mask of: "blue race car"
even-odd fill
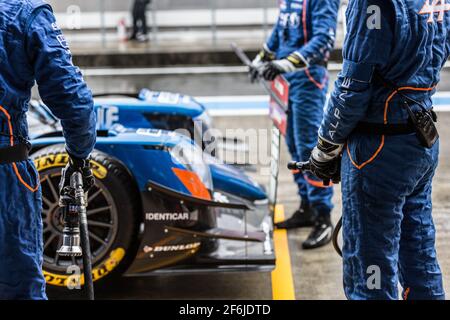
[[[113,97],[96,99],[96,111],[99,119],[98,140],[91,161],[97,181],[89,196],[88,216],[93,260],[93,278],[100,284],[106,284],[116,276],[143,276],[155,274],[224,271],[269,271],[274,268],[275,260],[272,237],[273,233],[272,217],[267,197],[263,189],[240,169],[223,163],[217,158],[204,152],[205,145],[196,144],[192,139],[174,131],[182,129],[193,133],[197,127],[194,123],[201,123],[204,129],[208,129],[210,122],[205,109],[192,98],[175,94],[152,92],[146,89],[137,97]],[[64,141],[58,124],[43,103],[33,101],[30,112],[39,120],[39,125],[32,126],[33,146],[32,157],[40,174],[43,196],[44,241],[44,273],[49,287],[65,287],[73,280],[73,265],[82,265],[81,260],[59,256],[56,252],[62,242],[62,222],[58,207],[57,187],[61,170],[69,160],[63,145]]]

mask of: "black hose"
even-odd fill
[[[339,234],[342,227],[342,217],[341,217],[338,222],[333,233],[332,240],[333,246],[336,252],[342,257],[342,251],[339,245],[338,240]]]
[[[92,273],[92,260],[90,246],[89,234],[88,227],[86,206],[87,206],[86,196],[87,196],[83,189],[83,179],[81,173],[75,172],[71,178],[71,184],[75,190],[75,197],[79,206],[80,233],[82,253],[84,280],[84,289],[88,300],[94,300],[94,289]]]
[[[86,217],[86,213],[81,215],[80,231],[81,235],[81,244],[83,255],[82,254],[83,261],[84,283],[84,289],[86,293],[88,300],[94,300],[94,288],[92,274],[92,263],[90,247],[88,228]]]

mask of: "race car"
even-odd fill
[[[213,122],[205,107],[194,98],[190,96],[177,93],[154,91],[143,89],[138,94],[123,93],[95,94],[95,109],[97,116],[97,130],[103,131],[118,123],[130,128],[152,128],[179,132],[190,137],[204,149],[209,146],[209,154],[216,155],[217,150],[246,150],[237,139],[229,139],[217,135],[217,131],[212,130]],[[61,131],[59,123],[42,101],[33,100],[30,105],[33,115],[38,117],[40,123],[31,126],[34,133],[49,136]],[[48,126],[41,126],[42,122]]]
[[[144,276],[165,273],[180,273],[220,271],[269,271],[274,268],[273,227],[269,202],[264,189],[240,169],[223,163],[218,158],[203,152],[202,147],[185,135],[164,129],[175,130],[178,125],[169,125],[171,119],[184,119],[184,128],[193,130],[192,121],[199,117],[206,118],[204,108],[191,99],[180,95],[177,101],[165,102],[150,100],[161,95],[147,90],[146,99],[132,98],[96,99],[96,112],[99,117],[103,116],[106,121],[100,122],[97,142],[91,161],[96,178],[96,184],[89,194],[87,211],[93,261],[93,277],[97,285],[105,285],[118,276]],[[74,265],[82,266],[81,259],[62,257],[56,252],[62,242],[62,219],[58,205],[58,185],[61,169],[66,165],[68,158],[63,145],[64,141],[59,126],[49,111],[41,104],[35,102],[31,112],[40,120],[40,125],[32,128],[32,157],[40,174],[42,190],[44,230],[44,256],[43,271],[49,287],[67,287],[73,279]]]

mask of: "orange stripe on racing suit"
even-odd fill
[[[315,187],[324,188],[328,188],[334,185],[330,181],[330,185],[326,186],[327,185],[324,185],[323,181],[318,181],[311,179],[305,174],[304,173],[304,178],[307,183]],[[301,171],[299,170],[291,170],[291,171],[293,175],[301,173]]]
[[[309,69],[305,69],[305,72],[311,82],[315,84],[320,90],[323,90],[326,84],[328,79],[328,75],[327,74],[325,75],[323,80],[322,83],[317,82],[312,76],[309,71]]]
[[[331,181],[329,185],[324,185],[323,181],[319,181],[311,179],[305,174],[304,173],[304,178],[307,183],[315,187],[322,188],[329,188],[333,186],[333,182],[332,184]]]
[[[303,2],[303,6],[302,21],[303,25],[304,41],[305,46],[308,42],[307,22],[307,6],[308,0],[304,0]]]
[[[37,184],[34,188],[29,185],[29,184],[25,182],[18,170],[16,163],[12,163],[12,165],[14,172],[18,179],[26,188],[32,192],[36,192],[39,188],[39,181]],[[14,140],[13,129],[11,119],[11,117],[7,110],[0,106],[0,110],[5,116],[8,122],[9,133],[10,137],[10,147],[14,146]]]
[[[390,94],[385,103],[384,112],[384,124],[387,125],[388,121],[387,113],[389,108],[390,103],[395,96],[401,91],[422,91],[426,92],[431,91],[437,86],[432,86],[434,87],[426,88],[404,87],[399,88]],[[347,153],[351,162],[356,168],[360,170],[364,167],[370,163],[375,160],[375,159],[383,149],[385,142],[385,135],[381,135],[381,141],[379,146],[375,152],[370,158],[370,159],[366,161],[359,165],[353,160],[349,148],[347,143]]]
[[[302,23],[303,23],[304,44],[306,45],[308,42],[307,20],[307,8],[308,0],[304,0],[303,3]],[[320,83],[314,79],[310,73],[308,68],[305,68],[305,73],[310,81],[321,90],[323,90],[328,79],[328,75],[325,76],[322,82],[323,83]]]

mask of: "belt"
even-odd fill
[[[409,123],[405,124],[385,124],[377,123],[363,122],[359,122],[353,132],[374,135],[386,135],[390,136],[399,135],[405,135],[415,133],[416,131],[413,125]]]
[[[1,148],[0,149],[0,165],[13,163],[15,162],[19,162],[27,160],[29,156],[29,145],[27,144],[21,143],[11,147]]]

